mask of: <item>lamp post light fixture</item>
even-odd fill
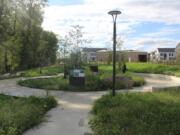
[[[112,16],[113,20],[113,86],[112,93],[114,97],[115,95],[115,91],[116,77],[116,23],[117,17],[120,13],[121,15],[121,11],[115,10],[111,11],[109,11],[108,14]]]

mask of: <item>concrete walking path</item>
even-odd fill
[[[104,94],[108,93],[106,92],[108,91],[100,92],[70,92],[56,91],[52,91],[51,90],[50,95],[55,96],[59,103],[57,107],[48,112],[48,114],[47,121],[32,129],[31,129],[24,133],[24,135],[87,135],[90,131],[88,124],[89,113],[91,109],[92,105],[93,102]],[[123,90],[118,92],[122,92],[129,91],[136,92],[142,92],[151,91],[154,89],[165,87],[167,87],[180,86],[180,78],[179,78],[172,76],[149,74],[139,74],[139,75],[144,77],[146,81],[146,85],[141,87],[139,87],[129,90]],[[46,91],[38,89],[30,88],[19,86],[16,83],[16,81],[23,78],[19,78],[15,79],[0,80],[0,92],[5,94],[17,96],[29,96],[33,95],[38,96],[46,96]]]

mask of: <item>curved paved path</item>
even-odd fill
[[[54,109],[48,112],[47,122],[45,122],[38,126],[33,129],[27,131],[24,135],[88,135],[87,133],[91,131],[88,127],[88,122],[89,112],[91,109],[93,101],[108,92],[76,92],[78,93],[73,92],[51,91],[50,94],[56,97],[59,103],[59,105]],[[132,92],[136,91],[141,92],[152,91],[154,88],[159,87],[167,87],[180,86],[180,78],[175,77],[171,76],[162,75],[148,74],[138,74],[144,77],[146,81],[147,82],[145,86],[132,89],[127,91],[132,91]],[[19,96],[28,96],[32,95],[41,96],[46,96],[46,91],[24,87],[23,87],[16,85],[16,81],[23,78],[20,78],[16,79],[0,80],[0,92],[5,94]],[[120,92],[124,92],[128,90],[121,90],[123,91],[118,91]]]

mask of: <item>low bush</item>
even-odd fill
[[[144,79],[141,77],[136,75],[132,75],[132,73],[126,73],[125,76],[129,77],[133,82],[133,86],[136,87],[142,86],[143,85],[146,83]]]
[[[114,97],[111,95],[106,95],[96,101],[93,107],[92,112],[92,117],[89,123],[94,135],[179,135],[180,133],[180,90],[168,90],[166,91],[162,91],[151,93],[133,93],[119,94]]]
[[[57,105],[57,103],[55,99],[51,97],[46,98],[42,98],[32,97],[27,98],[9,97],[11,96],[0,95],[0,135],[20,135],[26,130],[40,123],[43,119],[44,114],[49,110]]]
[[[116,79],[116,83],[115,88],[118,89],[128,89],[132,88],[134,83],[132,79],[128,77],[124,76],[120,75],[122,76],[117,76]],[[107,89],[112,89],[113,85],[112,87],[113,84],[112,77],[110,78],[106,78],[102,80],[102,82],[103,86]]]

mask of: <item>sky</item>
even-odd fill
[[[48,5],[44,10],[44,20],[42,25],[45,30],[53,31],[59,36],[64,36],[71,30],[72,26],[77,25],[83,26],[84,37],[92,40],[91,44],[84,45],[84,47],[103,47],[112,48],[112,38],[113,30],[112,17],[107,14],[110,10],[119,10],[123,13],[117,17],[117,37],[123,41],[123,45],[122,49],[129,49],[147,51],[149,52],[162,47],[175,47],[180,41],[180,0],[49,0]]]

